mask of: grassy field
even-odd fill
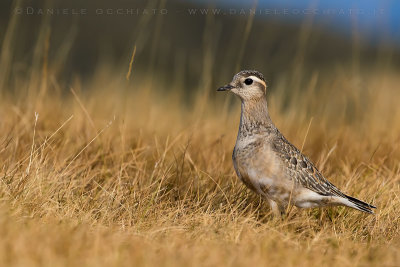
[[[72,23],[70,32],[56,27],[50,21],[65,17],[64,26],[68,25],[70,17],[11,16],[7,26],[2,26],[0,64],[0,266],[378,266],[400,266],[400,125],[399,92],[400,77],[392,61],[390,49],[378,49],[376,58],[361,52],[361,41],[354,37],[354,43],[335,64],[327,60],[324,69],[312,64],[308,50],[317,50],[322,46],[312,46],[319,39],[311,31],[310,21],[283,38],[273,24],[267,34],[251,33],[252,16],[228,25],[233,34],[219,40],[222,18],[207,17],[201,38],[188,25],[176,19],[169,31],[176,33],[175,25],[185,24],[188,32],[178,32],[177,37],[193,42],[185,33],[192,32],[203,41],[181,47],[170,41],[177,39],[160,27],[174,16],[163,19],[142,16],[139,21],[108,27],[109,31],[120,31],[126,39],[106,39],[92,43],[90,29],[103,29],[95,23],[75,39],[88,37],[81,50],[76,48],[74,31],[83,25]],[[216,93],[215,83],[227,84],[235,73],[216,75],[258,59],[258,67],[264,59],[256,52],[273,54],[272,63],[290,60],[290,64],[278,67],[286,71],[269,76],[274,67],[267,62],[262,71],[269,82],[267,96],[271,117],[283,134],[313,160],[326,177],[344,192],[378,207],[374,216],[344,207],[302,210],[293,207],[283,219],[273,218],[267,203],[246,188],[236,177],[231,158],[239,123],[240,101],[227,93]],[[138,44],[138,61],[132,60],[132,72],[127,75],[130,56],[118,60],[107,53],[107,44],[114,42]],[[72,52],[90,70],[85,75],[68,65]],[[167,66],[167,57],[178,62],[164,73],[157,73],[155,66]],[[335,49],[336,42],[329,41],[329,49],[319,51],[322,56]],[[98,60],[94,67],[86,54],[89,50]],[[226,50],[225,40],[241,40]],[[244,53],[249,42],[258,46],[250,46],[251,56]],[[196,29],[203,29],[201,17]]]
[[[1,162],[0,205],[0,262],[2,266],[206,266],[303,266],[307,265],[348,266],[400,266],[400,198],[399,149],[400,111],[398,107],[399,91],[395,88],[400,83],[398,74],[376,70],[372,74],[346,75],[339,70],[328,78],[313,76],[305,87],[293,89],[287,98],[287,84],[280,82],[270,85],[268,99],[272,118],[285,135],[308,155],[331,181],[345,192],[378,206],[376,215],[368,215],[344,207],[306,210],[292,209],[284,220],[273,219],[267,204],[243,186],[234,173],[231,156],[239,120],[239,101],[232,96],[214,93],[215,88],[205,88],[189,100],[176,90],[163,93],[147,80],[131,84],[109,69],[100,73],[89,83],[81,86],[78,81],[70,92],[62,92],[55,80],[41,74],[35,82],[29,79],[17,81],[11,93],[4,92],[0,106],[0,158]]]

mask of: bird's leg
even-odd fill
[[[280,206],[276,201],[269,199],[268,199],[271,209],[274,215],[278,218],[282,218],[284,216],[285,212],[285,211],[284,207]]]

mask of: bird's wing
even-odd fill
[[[328,196],[335,196],[346,197],[339,189],[323,177],[323,176],[310,160],[305,156],[281,134],[278,131],[278,136],[273,140],[272,144],[272,148],[276,153],[282,160],[286,170],[288,174],[294,181],[302,186],[315,192],[321,195]]]

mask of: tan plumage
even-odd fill
[[[280,133],[271,120],[268,111],[266,97],[266,83],[262,74],[256,71],[245,70],[235,75],[231,83],[218,89],[218,91],[231,91],[241,98],[241,119],[237,139],[232,157],[236,173],[245,185],[268,200],[274,212],[282,214],[290,203],[301,208],[343,205],[369,213],[373,213],[372,208],[376,207],[346,195],[326,179],[322,175],[309,159],[305,156]]]

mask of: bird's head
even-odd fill
[[[241,98],[243,101],[250,100],[257,100],[265,97],[267,86],[264,77],[260,72],[252,70],[243,70],[235,75],[230,83],[217,89],[217,91],[230,91]]]

